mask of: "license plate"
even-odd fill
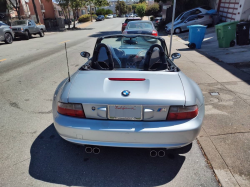
[[[142,120],[142,106],[138,105],[110,105],[108,108],[108,117],[109,119],[120,120]]]

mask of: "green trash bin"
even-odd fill
[[[236,32],[236,25],[240,22],[236,21],[233,21],[235,22],[226,22],[216,25],[216,29],[217,37],[220,49],[221,48],[226,48],[235,46]]]

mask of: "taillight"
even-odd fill
[[[198,114],[198,109],[197,105],[193,106],[171,106],[168,113],[167,120],[178,120],[191,119],[197,116]]]
[[[158,35],[157,31],[153,30],[152,33],[153,36],[158,36]]]
[[[58,102],[57,110],[58,112],[59,113],[63,115],[71,116],[76,117],[85,118],[85,114],[84,112],[81,104],[69,103],[64,103]]]
[[[127,34],[127,31],[123,31],[123,34]]]
[[[123,26],[127,26],[127,23],[123,23]]]

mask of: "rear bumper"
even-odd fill
[[[126,147],[159,148],[175,148],[182,147],[190,143],[198,136],[202,123],[204,115],[204,105],[200,107],[198,116],[191,120],[169,121],[160,121],[156,122],[142,121],[125,121],[103,120],[82,119],[64,116],[59,114],[54,110],[54,124],[57,131],[61,137],[70,142],[79,144],[83,144],[103,146]]]

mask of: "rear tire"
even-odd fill
[[[11,34],[9,33],[5,33],[4,37],[5,35],[5,43],[7,44],[11,44],[13,42],[13,38]]]
[[[28,31],[25,31],[24,34],[24,38],[25,40],[29,40],[30,36],[28,35],[30,35]]]
[[[235,45],[235,41],[233,39],[230,43],[230,47],[234,47]]]
[[[44,37],[44,32],[41,28],[39,35],[41,36],[39,37]]]
[[[194,43],[190,43],[189,46],[190,49],[195,49],[196,48],[196,44]]]
[[[180,34],[181,32],[181,28],[176,28],[174,31],[175,34]]]

